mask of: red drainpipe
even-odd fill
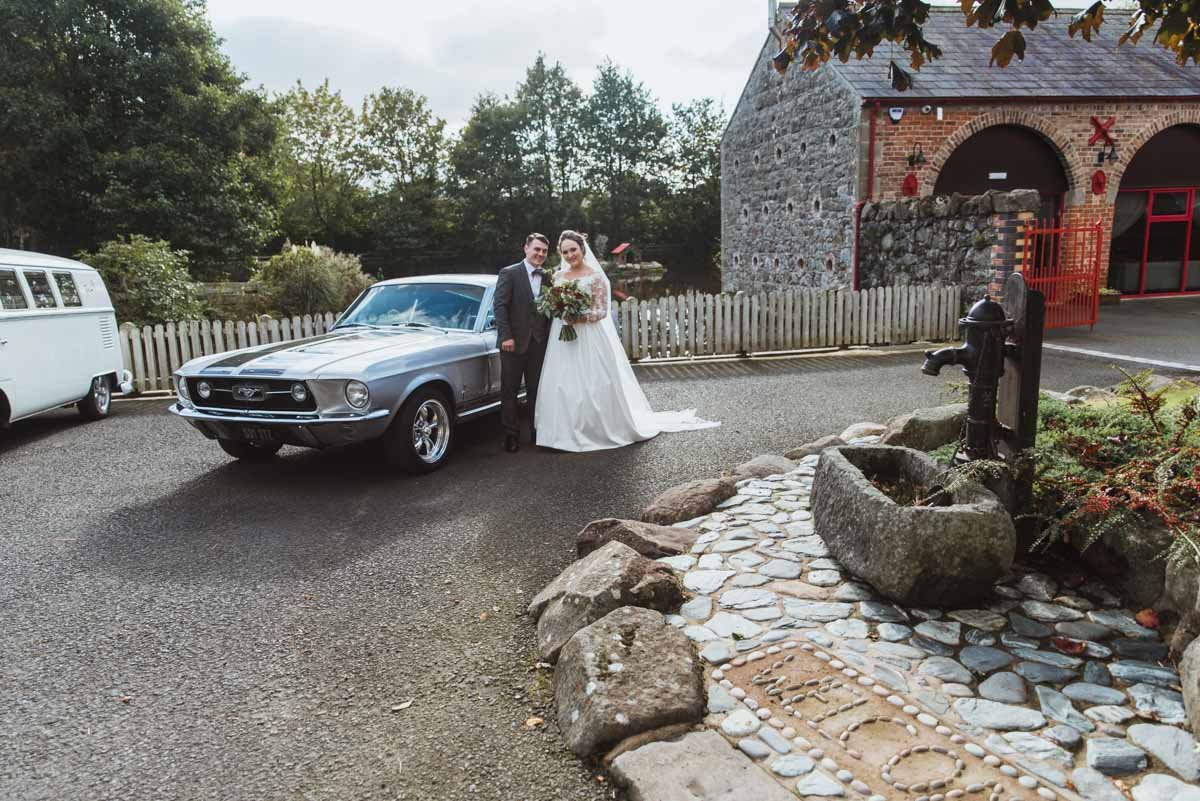
[[[853,270],[853,288],[856,292],[859,288],[859,246],[862,209],[866,203],[872,200],[873,193],[876,119],[880,105],[880,101],[876,100],[871,107],[869,123],[868,167],[866,199],[858,201],[855,206],[854,239]]]

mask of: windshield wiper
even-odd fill
[[[366,327],[374,329],[379,327],[371,324],[355,322],[350,323],[344,323],[335,325],[332,330],[336,330],[341,328],[356,327]]]
[[[393,327],[397,326],[401,326],[428,329],[434,329],[443,331],[447,330],[442,327],[420,322],[408,321],[409,322],[393,323]]]

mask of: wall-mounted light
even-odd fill
[[[914,167],[918,165],[924,164],[926,160],[920,143],[916,143],[907,158],[908,163],[910,167]]]
[[[1103,146],[1097,151],[1096,165],[1103,165],[1105,161],[1114,162],[1117,160],[1117,151],[1115,143],[1109,144],[1107,152],[1105,150]]]

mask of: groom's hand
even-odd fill
[[[500,345],[500,349],[505,352],[511,352],[515,351],[515,339],[508,339],[503,341]]]

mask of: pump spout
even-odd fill
[[[942,368],[948,365],[956,364],[968,367],[973,367],[975,360],[975,349],[969,345],[965,345],[957,347],[947,347],[934,351],[925,351],[925,360],[920,371],[925,375],[937,376]]]

